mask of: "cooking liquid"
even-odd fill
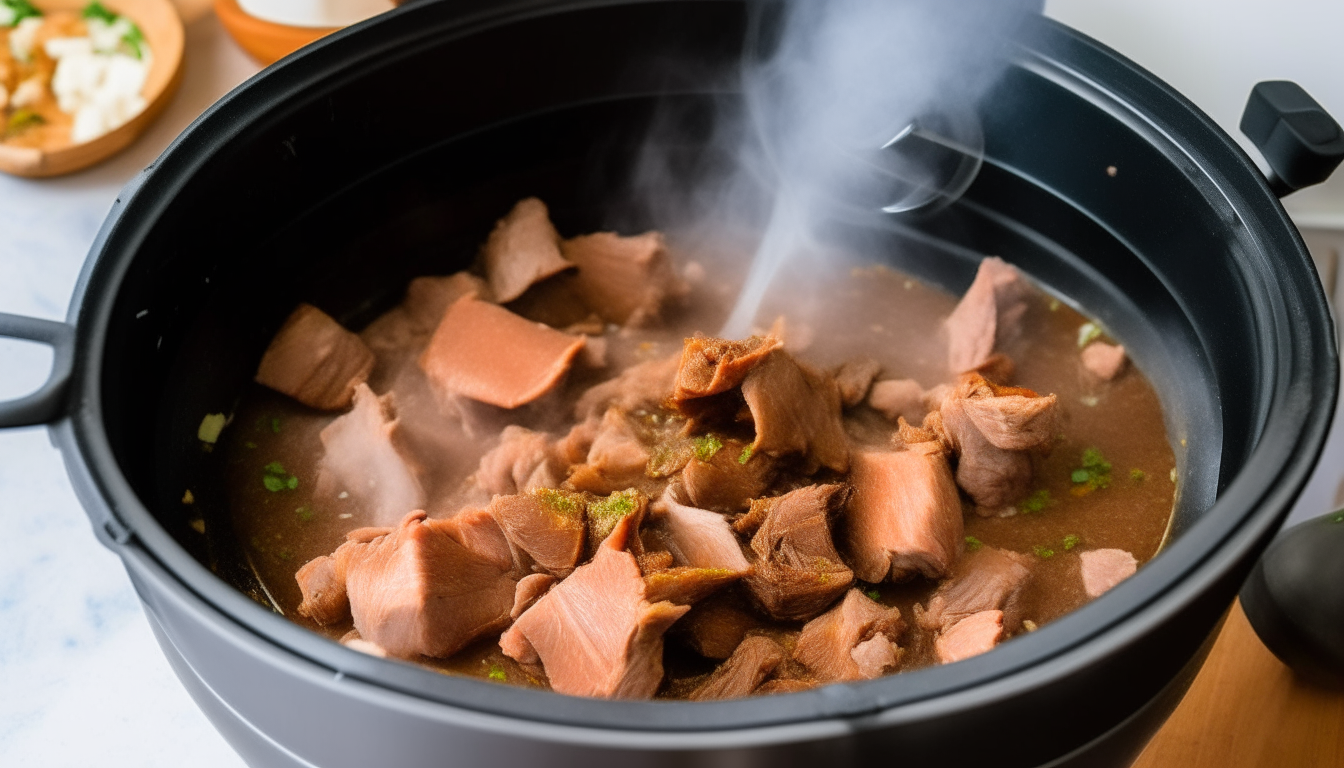
[[[979,517],[965,500],[966,535],[986,545],[1029,554],[1034,574],[1022,596],[1023,617],[1040,626],[1086,603],[1077,553],[1088,549],[1120,548],[1133,554],[1141,566],[1158,552],[1173,510],[1175,463],[1157,394],[1133,364],[1111,383],[1098,383],[1081,370],[1078,329],[1089,319],[1062,303],[1040,292],[1032,295],[1019,347],[1007,349],[1017,366],[1013,384],[1058,395],[1062,437],[1048,457],[1036,457],[1033,489],[1047,491],[1050,501],[1041,510],[1004,517]],[[323,628],[295,612],[302,597],[293,573],[308,560],[332,552],[353,528],[377,524],[352,493],[346,498],[315,495],[322,448],[318,434],[336,415],[317,412],[259,385],[251,385],[219,445],[234,528],[274,609],[294,621],[336,640],[352,629],[351,622]],[[914,378],[927,388],[950,380],[941,325],[958,299],[884,266],[860,266],[811,281],[805,296],[768,296],[760,317],[784,316],[786,343],[798,358],[814,366],[829,368],[858,357],[872,357],[884,366],[879,379]],[[572,422],[572,405],[587,388],[635,363],[679,353],[684,337],[721,328],[736,295],[737,284],[714,266],[683,307],[667,312],[660,327],[628,331],[607,330],[608,367],[597,371],[577,368],[545,407],[501,413],[523,426],[563,434]],[[369,384],[382,395],[397,375],[399,419],[434,434],[445,450],[425,490],[431,517],[449,517],[466,503],[484,504],[467,489],[481,456],[498,443],[498,427],[488,434],[468,434],[461,422],[440,413],[427,389],[414,361],[421,349],[408,349],[397,370],[380,362]],[[448,673],[494,678],[529,686],[547,686],[499,650],[496,638],[488,638],[447,659],[418,659],[421,664]],[[932,637],[913,626],[913,604],[925,602],[938,583],[918,578],[909,583],[876,585],[883,604],[899,607],[909,627],[899,643],[905,650],[902,670],[933,664]],[[680,697],[691,691],[720,662],[700,657],[679,640],[675,624],[667,636],[665,659],[667,675],[660,697]],[[855,444],[886,445],[895,426],[864,405],[847,411],[846,428]],[[1087,448],[1097,449],[1113,467],[1109,487],[1084,492],[1071,478]],[[296,490],[268,491],[262,483],[269,463],[278,462],[299,480]],[[770,622],[773,633],[786,644],[801,622]],[[717,599],[749,605],[735,586]],[[714,254],[696,253],[709,265]]]

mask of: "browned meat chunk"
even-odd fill
[[[899,665],[903,653],[895,643],[905,628],[899,610],[882,606],[855,589],[849,591],[842,602],[831,610],[807,623],[798,638],[792,657],[808,667],[820,681],[829,682],[868,679],[879,676]]]
[[[983,364],[996,349],[1015,340],[1021,334],[1021,321],[1026,311],[1029,287],[1015,268],[997,257],[988,257],[981,262],[974,281],[945,323],[949,339],[949,369],[954,373],[969,371]]]
[[[850,479],[855,491],[848,508],[846,525],[848,549],[855,572],[861,580],[876,583],[889,579],[900,581],[918,575],[940,579],[951,566],[962,545],[963,525],[961,504],[947,460],[940,452],[922,449],[929,443],[919,443],[906,450],[891,452],[863,451],[854,454]]]
[[[918,382],[912,379],[901,379],[879,381],[873,384],[868,397],[868,405],[893,421],[902,418],[914,422],[921,420],[928,410],[925,401],[925,392]]]
[[[964,557],[954,570],[950,579],[944,582],[929,600],[927,608],[919,618],[921,627],[931,630],[945,630],[955,623],[974,614],[987,611],[1002,611],[1004,625],[1013,631],[1021,622],[1020,595],[1031,575],[1028,558],[1020,553],[989,547]]]
[[[688,645],[700,655],[713,659],[728,659],[750,630],[760,627],[761,623],[753,614],[720,597],[716,597],[698,604],[678,625]]]
[[[504,653],[523,664],[541,663],[556,693],[622,699],[648,699],[656,692],[663,678],[662,656],[664,632],[689,609],[666,602],[650,603],[645,597],[645,584],[634,556],[623,550],[633,529],[628,516],[618,524],[592,561],[580,567],[529,608],[499,640]]]
[[[1089,598],[1098,597],[1122,581],[1133,575],[1137,569],[1137,561],[1129,552],[1118,549],[1100,549],[1082,552],[1080,556],[1082,577],[1085,590]]]
[[[675,381],[674,399],[678,402],[721,394],[740,386],[749,372],[767,358],[773,351],[782,347],[782,341],[774,335],[754,336],[742,341],[735,341],[697,336],[685,340]]]
[[[329,556],[324,555],[311,560],[299,569],[295,576],[302,594],[302,601],[298,607],[297,612],[323,626],[334,624],[348,617],[350,608],[345,583],[344,565],[335,555]]]
[[[682,472],[682,480],[689,503],[701,508],[725,511],[737,511],[746,509],[752,500],[761,496],[777,476],[777,462],[769,455],[755,455],[748,445],[729,439],[705,461],[698,458],[689,460]]]
[[[540,599],[557,581],[556,577],[549,574],[534,573],[526,576],[519,580],[516,587],[513,606],[510,612],[510,618],[515,620]]]
[[[686,293],[686,285],[676,274],[660,233],[652,232],[630,237],[622,237],[614,233],[604,232],[567,239],[562,244],[563,256],[578,267],[578,272],[569,283],[570,290],[589,308],[610,323],[632,326],[646,325],[657,319],[668,300],[681,297]]]
[[[576,406],[576,413],[579,419],[587,419],[601,416],[612,406],[630,413],[639,410],[659,407],[672,396],[680,360],[678,355],[658,360],[647,361],[628,368],[615,378],[594,386],[581,396]]]
[[[669,489],[654,507],[659,516],[657,534],[667,550],[672,553],[677,564],[696,568],[717,569],[739,576],[751,570],[751,566],[743,553],[736,536],[725,518],[717,513],[681,504],[675,500],[673,492]]]
[[[800,454],[821,465],[840,473],[849,469],[849,447],[844,429],[838,388],[833,380],[799,364],[787,352],[776,350],[749,372],[742,384],[742,393],[751,414],[756,434],[752,450],[774,456]]]
[[[356,386],[365,382],[373,368],[375,361],[373,353],[358,336],[344,329],[332,318],[317,308],[307,304],[300,304],[283,324],[263,355],[256,376],[257,382],[291,397],[308,406],[323,410],[341,410],[351,405]]]
[[[1081,358],[1084,369],[1101,381],[1109,381],[1115,378],[1123,369],[1127,361],[1126,351],[1123,346],[1110,344],[1100,341],[1094,341],[1082,350]]]
[[[1012,359],[1003,353],[994,353],[982,364],[970,370],[970,372],[978,373],[991,382],[1000,385],[1010,385],[1016,373],[1016,366]]]
[[[360,337],[379,356],[402,353],[406,348],[424,345],[437,328],[447,310],[457,299],[469,294],[485,300],[489,300],[489,291],[483,280],[466,272],[459,272],[449,276],[426,276],[413,279],[408,286],[405,298],[401,304],[377,318],[360,333]]]
[[[939,412],[942,431],[949,445],[958,455],[956,482],[982,510],[987,511],[1013,503],[1028,491],[1032,476],[1032,468],[1029,450],[1049,451],[1057,429],[1057,399],[1055,395],[1042,396],[1029,389],[997,386],[976,373],[962,376],[956,388],[943,402]]]
[[[508,496],[496,496],[489,505],[489,510],[512,545],[523,551],[542,568],[556,575],[565,576],[577,565],[582,554],[586,536],[585,517],[585,501],[582,495],[543,487],[530,493]]]
[[[353,409],[334,420],[321,431],[320,436],[324,451],[319,467],[316,495],[330,499],[346,491],[363,508],[370,519],[378,524],[392,524],[411,511],[425,506],[425,494],[419,476],[422,469],[413,462],[404,446],[391,394],[379,398],[363,383],[356,388]]]
[[[613,407],[606,412],[593,439],[585,463],[575,467],[569,477],[569,484],[579,490],[600,494],[606,494],[632,486],[643,478],[650,458],[649,452],[636,434],[625,413]]]
[[[510,424],[501,432],[501,443],[483,456],[476,473],[476,485],[490,495],[510,495],[530,492],[539,488],[553,488],[559,485],[564,475],[563,468],[555,455],[550,435]]]
[[[853,573],[843,562],[833,544],[830,527],[831,520],[845,505],[852,493],[849,486],[835,484],[808,486],[778,497],[759,500],[752,504],[768,506],[760,527],[752,538],[751,547],[757,558],[753,572],[744,579],[753,596],[772,617],[783,620],[805,620],[820,614],[853,583]]]
[[[689,695],[689,699],[694,701],[719,700],[743,697],[752,693],[787,657],[785,650],[775,641],[763,636],[754,636],[744,640],[737,648],[729,659],[712,673],[709,678]]]
[[[674,567],[651,573],[645,576],[646,588],[646,599],[652,602],[667,601],[681,605],[691,605],[707,597],[720,589],[742,577],[741,572],[718,568]]]
[[[598,418],[589,418],[575,424],[564,437],[557,441],[554,448],[555,456],[568,465],[580,464],[586,460],[601,423]]]
[[[852,407],[864,401],[873,385],[874,380],[881,371],[881,363],[871,358],[861,358],[841,364],[834,376],[840,395],[843,406]]]
[[[349,542],[345,577],[353,624],[361,637],[393,655],[408,658],[418,656],[447,657],[482,636],[501,631],[508,625],[516,584],[499,566],[467,550],[450,534],[453,522],[429,520],[419,511],[408,514],[399,526],[389,534],[365,543]]]
[[[499,306],[466,295],[451,305],[420,359],[420,365],[431,381],[443,391],[504,408],[515,408],[536,399],[556,386],[570,368],[574,358],[584,346],[584,337],[574,337],[525,319]]]
[[[643,493],[633,488],[611,494],[605,498],[590,500],[587,506],[587,536],[586,559],[594,554],[615,528],[622,520],[629,518],[631,531],[638,532],[647,511],[648,497]],[[627,548],[638,557],[643,557],[645,553],[642,543],[637,534],[632,534]],[[669,561],[661,567],[671,567],[671,554],[664,552]]]
[[[993,649],[1001,639],[1003,634],[1003,613],[997,609],[978,612],[958,621],[936,637],[934,645],[936,658],[942,664],[952,663],[972,657]]]
[[[501,302],[509,302],[519,297],[533,284],[575,266],[561,255],[559,235],[549,219],[547,207],[538,198],[527,198],[518,202],[508,214],[497,222],[483,249],[482,258],[489,285],[495,299]]]

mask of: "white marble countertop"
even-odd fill
[[[97,543],[66,478],[63,462],[42,428],[0,431],[0,515],[7,532],[0,540],[0,765],[53,767],[236,768],[243,764],[191,702],[161,654],[119,560]],[[189,27],[183,88],[158,122],[125,153],[93,169],[60,179],[37,181],[0,177],[0,311],[61,320],[90,243],[121,185],[157,156],[172,138],[211,103],[258,69],[224,34],[212,14]],[[0,399],[18,396],[39,386],[50,362],[48,350],[0,339]],[[1297,519],[1324,513],[1333,502],[1344,462],[1344,440],[1334,438],[1319,472],[1294,515]]]

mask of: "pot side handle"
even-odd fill
[[[1240,129],[1260,151],[1271,169],[1267,179],[1272,193],[1281,198],[1298,190],[1325,181],[1344,158],[1344,129],[1300,86],[1290,81],[1262,81],[1253,87],[1240,121]]]
[[[64,398],[73,369],[73,356],[74,328],[69,324],[4,313],[0,313],[0,337],[4,337],[47,344],[54,349],[54,357],[51,374],[40,389],[22,398],[0,402],[0,428],[30,426],[48,423],[64,414]]]

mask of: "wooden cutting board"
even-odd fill
[[[1301,683],[1258,639],[1237,602],[1230,613],[1208,659],[1177,710],[1140,757],[1133,768],[1344,768],[1344,692],[1320,690]]]

